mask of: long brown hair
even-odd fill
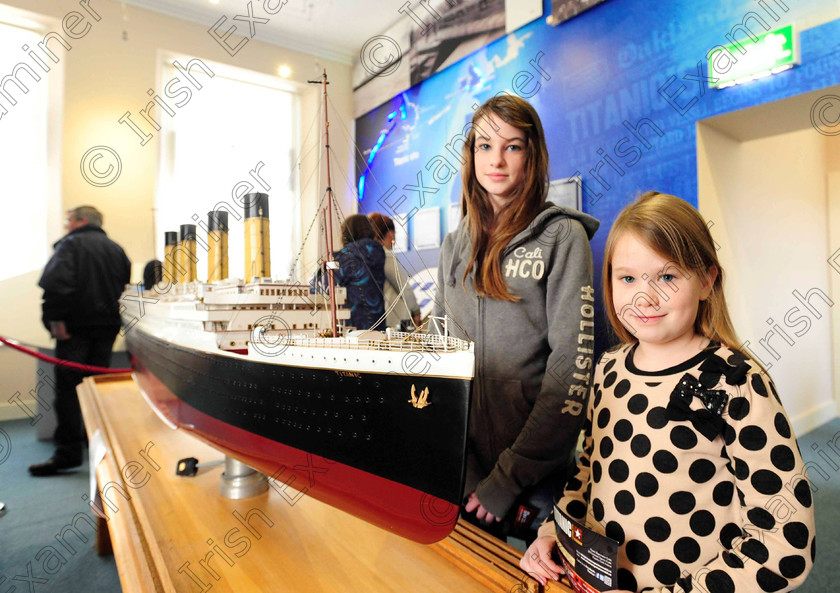
[[[611,229],[606,242],[603,269],[603,291],[606,313],[614,332],[623,343],[634,343],[638,341],[622,324],[613,304],[612,260],[617,240],[626,233],[631,233],[655,252],[677,266],[705,278],[713,265],[718,272],[708,297],[700,302],[694,326],[695,332],[735,350],[741,348],[729,315],[723,289],[724,273],[717,256],[714,242],[706,225],[696,209],[683,200],[674,196],[653,191],[649,191],[641,195],[620,213]]]
[[[477,294],[499,300],[518,301],[520,297],[510,294],[502,273],[502,252],[513,237],[527,227],[545,205],[548,188],[548,154],[542,125],[536,110],[525,100],[517,96],[505,94],[490,98],[475,112],[467,138],[462,150],[463,155],[461,204],[462,216],[466,216],[472,249],[463,279],[464,283],[475,265],[474,286]],[[523,183],[515,189],[510,203],[500,211],[496,218],[487,192],[479,183],[475,175],[474,160],[477,131],[486,136],[491,132],[483,129],[493,126],[487,117],[494,115],[525,133],[526,139],[526,151],[525,170]]]

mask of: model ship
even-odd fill
[[[449,336],[447,319],[430,318],[436,332],[376,332],[347,326],[351,313],[343,307],[347,291],[333,282],[332,273],[338,263],[326,262],[329,290],[316,290],[301,282],[270,279],[268,194],[245,195],[245,262],[251,280],[227,279],[227,212],[209,212],[207,225],[208,281],[196,281],[196,225],[181,225],[180,234],[166,232],[164,268],[166,291],[148,290],[125,301],[126,340],[136,381],[148,403],[166,420],[234,458],[295,489],[388,530],[422,543],[434,543],[450,533],[458,517],[465,473],[469,404],[474,363],[473,343]],[[325,228],[327,253],[333,254],[330,222]],[[324,221],[332,221],[332,196],[327,196]],[[330,190],[328,153],[326,186]],[[326,118],[326,72],[323,80]]]

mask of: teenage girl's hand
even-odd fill
[[[553,536],[543,536],[536,539],[527,550],[520,561],[520,567],[532,577],[537,579],[544,587],[547,583],[547,579],[558,580],[560,575],[565,574],[564,568],[552,560],[551,555],[552,550],[556,546],[556,542]]]
[[[465,506],[465,511],[468,513],[476,511],[476,517],[480,520],[485,520],[488,524],[494,521],[499,522],[501,518],[493,516],[479,501],[474,491],[469,496],[468,502]]]

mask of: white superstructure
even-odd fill
[[[473,378],[474,343],[449,336],[446,319],[431,319],[441,329],[441,334],[365,331],[349,331],[345,336],[331,337],[329,297],[318,292],[311,294],[308,285],[263,279],[248,283],[238,280],[225,280],[212,283],[193,282],[160,286],[138,293],[136,285],[127,287],[122,316],[127,332],[137,329],[170,343],[199,351],[265,363],[332,370],[349,373],[375,373],[462,378]],[[336,302],[340,305],[346,301],[346,288],[336,286]],[[339,323],[350,319],[350,310],[338,308],[336,314]]]

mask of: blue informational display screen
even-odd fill
[[[408,215],[409,250],[398,255],[410,274],[437,266],[437,249],[413,250],[413,211],[439,206],[441,237],[451,230],[450,204],[459,201],[461,154],[464,130],[476,107],[496,93],[515,93],[532,102],[540,115],[547,135],[551,180],[579,176],[582,180],[582,210],[601,220],[601,228],[592,241],[597,283],[599,287],[604,244],[610,227],[620,209],[640,193],[651,189],[676,195],[697,206],[697,167],[696,126],[697,120],[840,84],[839,19],[800,32],[801,63],[793,69],[746,84],[719,90],[709,88],[707,54],[714,48],[793,23],[802,11],[790,3],[720,2],[699,6],[691,0],[652,3],[641,0],[602,3],[554,28],[540,19],[500,39],[388,101],[356,120],[356,141],[365,157],[357,160],[356,183],[364,176],[358,211]]]

